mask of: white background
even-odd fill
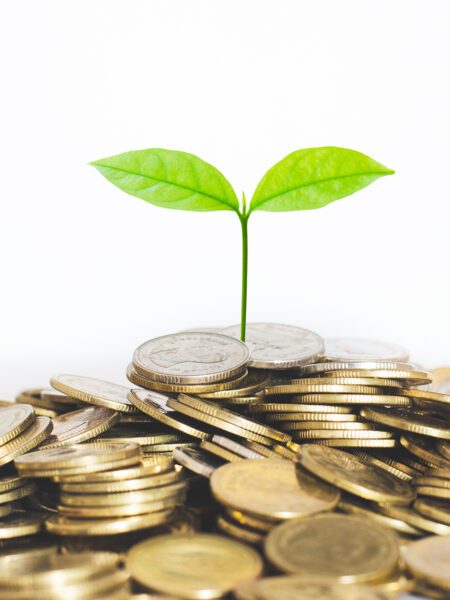
[[[293,213],[255,213],[250,222],[249,319],[298,324],[323,334],[386,339],[409,347],[415,359],[429,366],[450,363],[449,209],[450,5],[446,0],[252,0],[39,0],[3,2],[0,11],[1,103],[0,116],[1,205],[0,224],[0,397],[10,398],[21,388],[45,385],[53,372],[73,372],[125,382],[124,371],[135,347],[148,338],[190,327],[236,323],[240,312],[240,228],[234,213],[189,213],[159,209],[122,193],[105,180],[86,162],[131,149],[163,147],[193,152],[221,169],[237,189],[251,193],[265,170],[292,150],[308,146],[339,145],[362,151],[397,171],[355,195],[317,211]]]

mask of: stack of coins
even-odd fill
[[[64,600],[68,598],[90,600],[104,599],[125,600],[129,599],[128,572],[120,566],[119,556],[113,553],[99,552],[85,552],[64,555],[58,554],[54,548],[31,551],[0,557],[0,598],[10,600],[21,600],[31,598],[38,600]]]
[[[32,405],[37,416],[44,416],[52,418],[69,411],[74,410],[80,405],[76,399],[59,392],[53,389],[40,388],[24,390],[15,397],[15,403],[24,403]]]

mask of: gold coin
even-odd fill
[[[450,536],[432,536],[410,544],[405,548],[403,557],[408,569],[417,579],[446,590],[450,590],[450,571],[448,567],[450,563]]]
[[[450,536],[450,526],[431,520],[422,516],[415,511],[407,507],[394,506],[388,505],[380,505],[378,508],[379,512],[395,519],[399,519],[420,530],[439,535],[446,535]]]
[[[447,421],[443,418],[439,418],[428,414],[426,412],[408,409],[396,408],[387,409],[377,408],[363,408],[360,412],[361,416],[372,422],[388,426],[413,433],[435,437],[442,439],[450,439],[450,428]]]
[[[365,405],[402,406],[409,406],[411,403],[410,399],[405,396],[393,395],[383,395],[376,393],[371,394],[349,393],[316,393],[314,394],[308,393],[300,397],[302,403],[318,404],[322,403],[350,405],[361,404]]]
[[[17,510],[3,517],[0,521],[0,540],[22,537],[38,533],[42,528],[46,515],[29,511]]]
[[[140,463],[140,456],[131,456],[124,459],[99,464],[83,465],[78,467],[61,469],[32,469],[18,468],[18,469],[22,476],[34,478],[52,478],[54,482],[65,481],[65,477],[70,477],[81,474],[86,475],[116,469],[120,469],[136,465]]]
[[[172,517],[174,510],[170,509],[156,513],[152,513],[118,519],[118,518],[89,519],[91,520],[76,519],[55,515],[48,518],[45,524],[48,531],[52,534],[66,536],[91,536],[114,535],[138,530],[142,530],[158,526],[168,522]]]
[[[332,448],[315,445],[304,445],[299,456],[300,463],[315,475],[336,486],[359,497],[377,502],[383,502],[397,504],[409,504],[415,497],[414,491],[407,482],[400,480],[388,472],[349,453]]]
[[[194,394],[215,393],[233,389],[242,382],[244,382],[248,374],[247,370],[243,370],[237,377],[218,382],[210,383],[188,384],[176,383],[170,383],[153,380],[136,371],[133,365],[130,364],[127,369],[127,378],[134,384],[145,389],[169,393],[190,393]]]
[[[228,462],[233,462],[243,460],[242,458],[233,452],[214,443],[206,440],[202,440],[200,444],[200,448],[223,459]]]
[[[230,508],[259,517],[269,519],[291,519],[295,517],[306,516],[332,509],[337,504],[340,495],[338,491],[305,472],[290,461],[279,459],[247,460],[227,464],[220,467],[212,474],[210,484],[213,495],[218,502]]]
[[[74,405],[81,405],[81,403],[76,399],[56,390],[49,388],[51,389],[40,389],[40,397],[42,401],[47,401],[57,405],[61,404],[64,406],[70,405],[69,406],[70,411]]]
[[[228,508],[226,509],[226,513],[232,520],[237,522],[244,526],[263,532],[266,532],[273,528],[277,523],[277,521],[274,521],[258,518],[243,512]]]
[[[351,384],[323,384],[286,384],[274,385],[266,387],[264,391],[264,396],[282,395],[289,394],[302,394],[301,401],[303,404],[304,400],[303,394],[321,394],[319,395],[331,394],[378,395],[381,389],[375,386]],[[320,402],[329,403],[328,398],[322,398]],[[364,402],[362,399],[360,402]]]
[[[396,536],[384,527],[365,518],[334,514],[324,514],[312,518],[298,519],[278,526],[271,530],[265,541],[265,553],[270,562],[283,572],[316,577],[322,582],[331,582],[352,583],[378,581],[390,574],[396,568],[399,557],[399,546]]]
[[[133,491],[161,486],[180,481],[184,478],[184,471],[177,465],[177,469],[159,474],[155,474],[122,480],[93,482],[90,481],[88,476],[84,478],[84,482],[63,482],[60,486],[60,490],[64,492],[79,493],[81,494],[86,493],[92,494],[99,493],[113,493],[118,492]]]
[[[219,530],[232,537],[247,543],[256,545],[261,544],[264,540],[264,535],[260,532],[249,529],[239,524],[233,522],[222,515],[219,515],[217,519],[217,526]]]
[[[36,451],[20,457],[15,462],[17,468],[23,468],[28,470],[37,469],[66,469],[80,467],[86,465],[97,465],[110,462],[117,460],[140,456],[140,447],[136,444],[127,444],[108,442],[91,442],[91,443],[75,445],[66,447],[50,448]]]
[[[355,585],[348,585],[320,582],[316,579],[312,579],[308,577],[290,575],[286,576],[265,577],[239,587],[234,593],[237,600],[387,600],[387,596],[369,586]]]
[[[440,454],[446,459],[450,462],[450,443],[446,442],[439,442],[437,445],[437,449]]]
[[[443,488],[450,489],[450,479],[447,479],[429,476],[425,476],[421,475],[423,476],[418,476],[412,480],[412,486],[430,486]]]
[[[29,482],[21,476],[11,474],[5,476],[0,479],[0,493],[6,492],[17,488],[21,487]]]
[[[26,483],[26,484],[11,490],[4,492],[0,493],[0,504],[3,504],[19,500],[28,496],[33,493],[36,489],[35,483]]]
[[[138,544],[129,551],[126,562],[126,567],[132,577],[142,585],[166,594],[171,594],[188,599],[212,599],[221,597],[239,585],[260,575],[263,568],[262,560],[257,552],[248,546],[237,541],[218,535],[204,533],[190,534],[165,535],[152,538]]]
[[[351,514],[377,522],[381,525],[394,530],[403,534],[414,536],[422,536],[423,532],[399,517],[395,517],[371,510],[369,506],[360,503],[352,499],[351,501],[347,500],[340,500],[339,507],[344,513]]]
[[[258,369],[249,369],[247,374],[234,388],[227,390],[212,391],[208,393],[200,392],[202,398],[221,399],[234,399],[242,397],[251,396],[265,388],[268,385],[270,376],[266,371]]]
[[[15,399],[15,403],[22,403],[32,405],[36,410],[36,408],[53,412],[57,414],[65,410],[65,407],[60,404],[54,402],[46,399],[42,398],[41,394],[43,390],[40,388],[34,389],[25,390],[18,395]]]
[[[426,405],[427,402],[434,404],[441,405],[442,408],[450,406],[450,394],[446,394],[433,391],[426,390],[410,389],[404,389],[401,393],[406,396],[415,400],[418,400],[422,402]]]
[[[234,424],[219,418],[207,414],[201,411],[195,409],[175,399],[169,399],[167,405],[171,408],[181,413],[186,416],[200,421],[209,425],[228,432],[243,438],[255,441],[265,445],[273,445],[273,440]]]
[[[182,481],[167,485],[155,488],[143,489],[137,491],[110,493],[80,494],[82,493],[60,493],[60,503],[66,506],[111,506],[133,504],[153,501],[171,497],[186,489],[186,482]]]
[[[362,451],[355,451],[353,454],[357,456],[366,462],[371,463],[389,472],[393,475],[405,481],[410,482],[412,478],[415,474],[414,470],[388,457],[372,455]]]
[[[437,500],[425,498],[417,498],[414,503],[414,509],[423,516],[443,524],[450,526],[450,507],[448,502],[444,500]]]
[[[59,586],[82,581],[103,573],[113,571],[119,564],[119,555],[112,552],[82,552],[66,554],[62,554],[24,551],[13,555],[0,557],[0,586],[10,589],[10,593],[14,596],[16,590],[27,587],[31,591],[33,587],[39,588]]]
[[[373,378],[367,375],[360,377],[346,376],[343,374],[339,373],[335,376],[327,373],[326,376],[314,377],[309,377],[298,379],[294,379],[290,381],[290,385],[348,385],[371,386],[386,388],[402,388],[402,384],[394,379],[377,378]]]
[[[52,423],[50,419],[46,417],[36,417],[33,423],[22,433],[18,435],[13,439],[6,443],[0,446],[0,465],[6,464],[16,459],[25,453],[36,447],[46,439],[52,430]]]
[[[279,444],[275,444],[272,448],[275,453],[281,457],[288,460],[295,461],[297,460],[297,456],[295,452],[286,447]]]
[[[173,510],[176,506],[184,501],[184,494],[179,494],[172,497],[155,500],[148,502],[142,502],[113,506],[74,506],[58,505],[58,513],[64,517],[82,519],[89,519],[130,517],[153,513],[158,513],[162,511]]]
[[[271,449],[263,445],[257,443],[250,440],[246,440],[245,445],[250,449],[259,454],[263,457],[268,458],[274,458],[279,459],[278,454]]]
[[[427,466],[431,467],[450,468],[450,461],[447,460],[436,451],[433,442],[430,440],[425,439],[419,436],[400,436],[400,444],[415,456],[419,458]]]
[[[13,404],[10,406],[6,406],[0,407],[0,446],[12,440],[27,429],[31,425],[35,418],[33,407],[31,405],[23,404]]]
[[[448,468],[431,468],[426,470],[426,474],[429,476],[438,477],[443,479],[450,480],[450,464]],[[0,485],[1,487],[1,482]]]
[[[123,443],[136,443],[142,446],[190,441],[184,434],[177,432],[172,429],[164,427],[160,423],[152,424],[148,422],[145,426],[138,427],[134,426],[124,425],[115,426],[102,435],[99,441],[119,441]]]
[[[119,420],[120,413],[104,407],[98,406],[91,406],[63,414],[53,419],[53,429],[51,434],[45,441],[41,447],[58,447],[83,442],[92,438],[96,437],[109,429],[115,423]]]
[[[279,414],[284,413],[318,413],[322,415],[337,414],[352,414],[353,409],[349,407],[345,407],[322,404],[321,405],[292,403],[277,403],[279,402],[265,403],[260,403],[249,405],[249,411],[251,414],[256,413],[275,413]]]
[[[431,383],[432,379],[431,373],[422,371],[412,370],[386,369],[345,369],[347,370],[327,371],[326,376],[331,377],[358,378],[374,378],[382,380],[400,380],[403,385],[425,385]]]
[[[450,499],[450,489],[441,488],[429,486],[416,486],[416,491],[417,495],[429,496],[435,498],[446,499]]]
[[[327,439],[329,440],[322,439],[320,440],[310,440],[310,442],[318,445],[329,446],[339,448],[378,448],[376,449],[392,448],[396,447],[397,443],[395,439]]]
[[[15,505],[13,504],[3,504],[1,505],[0,506],[0,518],[4,517],[4,516],[8,515],[15,509]]]
[[[185,405],[202,412],[208,415],[228,422],[242,428],[260,435],[279,441],[284,442],[288,440],[289,436],[272,428],[255,422],[225,408],[220,407],[213,403],[183,394],[180,394],[177,400]]]
[[[398,597],[399,594],[415,591],[416,583],[414,579],[407,574],[405,574],[398,568],[390,574],[390,575],[379,582],[372,584],[374,589],[382,593],[384,598]]]
[[[295,413],[272,413],[265,416],[266,421],[283,423],[284,422],[296,422],[294,421],[305,422],[342,422],[347,423],[357,421],[358,417],[357,415],[351,414],[307,412]]]
[[[197,447],[197,442],[192,441],[190,442],[179,442],[160,444],[153,444],[142,446],[141,447],[143,453],[149,453],[147,452],[156,453],[171,453],[176,448],[193,447]]]
[[[393,438],[393,434],[391,432],[373,429],[359,430],[329,430],[321,428],[323,429],[317,429],[305,431],[296,431],[293,435],[293,439],[297,440],[310,439],[321,439],[319,440],[328,439],[389,439]]]
[[[367,423],[352,421],[345,422],[329,421],[284,421],[279,424],[280,428],[284,431],[320,430],[333,430],[356,431],[373,430],[373,426]]]
[[[212,435],[212,442],[222,448],[227,450],[231,452],[235,455],[242,458],[257,459],[264,458],[261,454],[251,449],[247,446],[232,439],[225,436],[217,435]]]
[[[50,384],[56,389],[82,402],[106,407],[121,412],[136,412],[137,410],[129,400],[128,395],[129,389],[123,386],[113,383],[88,377],[74,375],[62,374],[52,378]]]
[[[142,464],[133,467],[102,472],[97,472],[86,474],[82,474],[62,476],[57,479],[65,484],[74,483],[84,483],[88,484],[101,483],[111,483],[130,480],[131,479],[145,478],[170,471],[173,467],[173,457],[157,457],[156,459],[149,457],[142,457]]]
[[[193,437],[203,439],[208,439],[210,434],[197,429],[197,423],[184,418],[176,413],[168,404],[170,397],[157,392],[140,390],[131,390],[129,398],[138,409],[147,414],[157,421]]]
[[[221,466],[223,464],[223,460],[217,457],[197,448],[186,448],[184,449],[176,449],[173,454],[176,461],[187,469],[203,477],[209,478],[217,467]]]

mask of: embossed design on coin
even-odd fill
[[[327,359],[335,361],[384,361],[407,362],[409,358],[409,354],[407,350],[395,344],[374,340],[370,340],[355,338],[345,338],[338,337],[334,338],[327,338],[325,341],[325,354]]]
[[[248,365],[257,368],[282,369],[299,366],[312,362],[321,356],[324,351],[324,340],[314,332],[298,327],[280,324],[268,323],[247,323],[246,343],[251,353]],[[222,333],[240,338],[240,326],[236,325],[224,329]]]
[[[241,342],[223,334],[196,332],[192,333],[180,333],[164,336],[150,340],[138,347],[133,356],[133,364],[136,370],[148,378],[167,383],[206,383],[231,378],[243,371],[248,360],[249,354],[247,347]]]

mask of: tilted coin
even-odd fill
[[[201,476],[210,478],[214,470],[223,464],[223,460],[211,455],[204,451],[194,448],[186,448],[182,449],[175,449],[173,455],[176,461],[187,469]]]
[[[167,406],[179,412],[183,415],[197,420],[208,425],[228,432],[240,437],[259,442],[266,445],[272,445],[274,440],[251,431],[233,423],[214,416],[209,415],[202,411],[193,408],[184,403],[174,399],[169,399],[167,402]]]
[[[142,463],[131,467],[102,472],[86,473],[74,475],[61,476],[57,479],[63,483],[87,483],[91,484],[98,483],[111,483],[136,479],[143,478],[169,472],[173,469],[173,457],[158,457],[156,458],[148,458],[142,459]]]
[[[85,403],[103,406],[121,412],[136,412],[136,409],[128,399],[129,388],[113,383],[88,377],[68,374],[60,374],[51,378],[51,384],[54,388]]]
[[[450,489],[450,479],[441,478],[437,477],[429,476],[422,476],[424,475],[415,477],[412,481],[412,486],[426,486],[441,487],[445,488]]]
[[[174,448],[193,447],[197,446],[197,441],[192,441],[186,442],[182,442],[164,443],[152,444],[141,446],[142,451],[145,455],[145,453],[160,453],[173,452]]]
[[[442,439],[450,439],[450,423],[445,419],[430,415],[425,412],[411,409],[395,408],[388,409],[378,408],[363,408],[360,412],[361,416],[368,420],[378,424],[389,426],[401,430]]]
[[[253,441],[249,440],[244,440],[243,444],[252,450],[256,452],[262,456],[268,458],[273,458],[277,459],[280,457],[270,448]]]
[[[302,328],[287,325],[268,323],[248,323],[246,330],[246,343],[250,351],[250,358],[248,365],[252,367],[266,369],[285,369],[300,366],[312,362],[323,355],[324,343],[322,338],[313,332]],[[240,338],[240,326],[236,325],[223,330],[225,334]]]
[[[26,484],[11,490],[0,493],[0,504],[8,503],[14,501],[19,500],[28,496],[34,492],[36,488],[33,483],[28,482]]]
[[[237,600],[388,600],[386,596],[381,592],[368,586],[326,583],[312,580],[307,577],[290,575],[292,576],[278,576],[259,579],[240,587],[234,592]]]
[[[425,474],[429,476],[433,476],[441,478],[448,480],[450,480],[450,463],[448,468],[430,468],[425,471]]]
[[[10,406],[6,406],[0,407],[0,445],[5,444],[27,429],[31,425],[35,418],[33,407],[31,405],[23,404],[13,404]]]
[[[174,510],[176,506],[184,501],[185,495],[180,493],[166,498],[157,499],[146,502],[140,502],[107,506],[86,506],[58,505],[58,514],[64,517],[82,519],[103,519],[130,517],[155,513],[159,513],[163,511]]]
[[[443,442],[438,442],[437,447],[438,452],[447,460],[450,461],[450,443],[445,441],[441,441]]]
[[[29,469],[24,466],[16,467],[23,477],[42,478],[50,478],[56,482],[64,480],[66,477],[70,477],[81,474],[85,475],[129,467],[133,467],[141,463],[142,458],[138,453],[118,460],[100,463],[85,464],[74,467],[66,468],[33,468]]]
[[[257,369],[251,369],[243,379],[236,384],[232,389],[207,392],[200,392],[201,398],[222,399],[237,399],[235,398],[250,396],[258,392],[268,385],[269,381],[269,375],[266,371]]]
[[[235,523],[230,519],[223,515],[219,515],[216,523],[219,530],[232,537],[247,543],[257,545],[261,544],[264,540],[264,536],[261,532],[250,529],[239,523]]]
[[[265,553],[270,562],[283,572],[315,577],[321,582],[357,583],[380,580],[394,570],[399,558],[399,546],[396,536],[387,529],[372,521],[368,522],[366,518],[334,514],[324,514],[312,518],[298,519],[278,526],[271,530],[265,541]]]
[[[119,420],[119,413],[110,409],[99,406],[90,406],[78,410],[65,413],[53,419],[53,430],[41,447],[54,447],[68,445],[83,442],[93,438],[108,430],[115,423]]]
[[[228,508],[226,509],[226,513],[232,520],[250,528],[255,529],[259,531],[266,532],[273,528],[273,527],[279,523],[276,521],[258,518],[243,512]]]
[[[396,439],[359,439],[355,438],[351,439],[322,439],[310,440],[311,442],[319,445],[335,447],[336,448],[374,448],[379,449],[392,448],[396,447],[397,443]]]
[[[54,412],[58,414],[64,411],[66,407],[60,403],[56,403],[47,399],[44,399],[41,394],[43,390],[40,388],[35,389],[28,389],[21,392],[15,399],[16,403],[28,404],[33,406],[37,415],[37,409],[45,411]]]
[[[373,429],[373,425],[359,421],[336,421],[332,420],[328,421],[313,421],[309,420],[301,421],[288,421],[284,420],[277,425],[284,431],[289,431],[316,430],[355,431],[359,430],[361,431]]]
[[[311,439],[326,440],[337,439],[392,439],[393,435],[391,432],[378,430],[373,429],[373,430],[342,430],[318,429],[311,430],[299,431],[295,431],[292,435],[295,440]]]
[[[445,408],[450,408],[450,394],[436,392],[427,390],[417,389],[406,389],[401,392],[406,396],[413,399],[418,403],[419,401],[424,404],[425,408],[429,404],[432,406],[436,405]]]
[[[15,509],[15,505],[11,503],[12,504],[4,504],[0,505],[0,518],[10,514]]]
[[[133,364],[136,370],[143,375],[155,380],[167,383],[208,383],[232,378],[244,371],[249,357],[249,351],[244,343],[229,336],[216,333],[208,333],[195,332],[191,333],[178,333],[164,336],[150,340],[138,347],[133,356]]]
[[[389,394],[384,395],[377,393],[365,394],[355,393],[340,393],[308,393],[301,396],[301,402],[307,404],[316,404],[327,403],[331,405],[356,405],[360,404],[365,405],[375,405],[408,406],[412,403],[408,397]]]
[[[379,512],[390,517],[404,521],[414,527],[421,530],[438,535],[445,535],[450,536],[450,526],[432,520],[422,516],[415,511],[407,507],[387,505],[380,505],[378,508]]]
[[[42,528],[46,515],[44,514],[31,512],[29,511],[18,510],[3,517],[0,521],[0,540],[33,535],[39,532]]]
[[[404,550],[403,556],[407,569],[418,579],[446,590],[450,590],[450,571],[447,566],[450,564],[450,536],[431,536],[408,545]]]
[[[326,376],[298,378],[286,381],[286,385],[288,384],[293,386],[312,385],[348,385],[371,386],[386,388],[396,388],[401,389],[402,385],[398,380],[372,377],[363,374],[361,377],[350,376],[346,376],[345,372],[339,372],[335,375],[326,373]]]
[[[157,487],[180,481],[184,478],[184,474],[180,467],[173,470],[159,474],[126,479],[124,480],[91,482],[87,476],[84,482],[62,482],[59,489],[63,492],[96,494],[97,493],[110,493],[132,491]]]
[[[313,384],[309,383],[301,384],[289,383],[269,386],[263,391],[265,396],[292,394],[302,394],[301,401],[303,404],[304,400],[303,394],[325,395],[338,394],[376,395],[380,393],[380,388],[373,385],[341,384]],[[321,403],[328,403],[328,398],[322,398]]]
[[[58,515],[52,516],[46,520],[45,525],[47,530],[55,535],[70,536],[92,536],[115,535],[128,532],[147,529],[161,525],[169,521],[172,517],[173,513],[173,508],[169,510],[118,519],[114,518],[91,519],[87,520],[65,517]]]
[[[213,472],[210,482],[211,490],[217,501],[228,507],[260,517],[278,520],[310,515],[332,509],[337,503],[339,499],[338,491],[298,468],[292,462],[280,459],[272,459],[262,460],[254,459],[225,464]]]
[[[420,436],[405,435],[400,437],[400,444],[412,454],[418,458],[426,465],[432,467],[450,468],[450,460],[448,460],[438,453],[432,440],[426,439]]]
[[[443,524],[450,526],[450,506],[448,502],[444,500],[425,498],[417,498],[414,503],[414,510],[423,516]]]
[[[299,456],[300,463],[308,470],[318,477],[344,490],[367,500],[397,504],[408,504],[415,498],[415,493],[408,483],[399,479],[388,472],[350,453],[332,448],[315,445],[304,445]]]
[[[346,513],[368,519],[370,521],[375,521],[381,525],[394,530],[402,534],[418,537],[423,536],[423,532],[400,518],[387,515],[374,509],[369,505],[358,502],[352,498],[341,500],[339,504],[339,509]]]
[[[344,423],[355,422],[358,420],[358,416],[354,414],[338,413],[303,412],[293,413],[284,412],[282,413],[271,413],[266,415],[266,421],[277,423],[281,423],[279,426],[284,422],[301,422],[302,424],[312,422],[328,422],[337,423],[335,422]]]
[[[227,409],[216,405],[212,402],[183,394],[180,394],[177,399],[184,404],[209,415],[226,421],[253,432],[272,439],[283,442],[288,440],[289,436],[277,430],[251,420]]]
[[[238,442],[230,438],[224,436],[218,435],[213,435],[212,442],[222,447],[243,458],[252,459],[259,459],[263,458],[263,456],[245,445]]]
[[[6,464],[12,461],[21,455],[36,447],[46,439],[52,430],[52,423],[50,419],[46,417],[37,417],[34,421],[25,431],[0,447],[0,465]]]
[[[121,425],[115,426],[102,434],[99,440],[108,441],[119,441],[127,443],[136,443],[142,446],[157,444],[161,444],[192,441],[190,438],[167,427],[163,427],[158,423],[149,423],[144,426],[140,425],[129,426],[131,425]]]
[[[240,584],[258,577],[262,571],[263,565],[259,554],[249,546],[222,536],[203,533],[187,535],[166,535],[154,537],[138,544],[129,551],[126,561],[126,568],[140,584],[163,593],[172,594],[189,599],[207,599],[220,598]]]
[[[354,338],[347,338],[337,337],[335,338],[327,338],[325,341],[325,354],[327,359],[338,362],[343,361],[347,362],[356,361],[408,362],[409,356],[408,351],[398,345],[379,341]]]
[[[295,461],[297,460],[297,456],[296,452],[295,452],[289,448],[280,444],[275,444],[272,448],[275,453],[281,457],[290,460]],[[293,442],[289,442],[287,443],[291,443]]]
[[[140,450],[138,444],[126,444],[110,442],[92,442],[90,443],[58,448],[50,448],[36,451],[17,458],[15,462],[17,468],[36,469],[44,468],[51,469],[61,469],[73,467],[78,467],[86,465],[107,463],[112,461],[130,457],[139,456]]]
[[[418,486],[415,488],[417,495],[429,496],[434,498],[445,499],[450,500],[450,489],[436,487],[430,486]]]
[[[213,442],[206,440],[202,440],[200,444],[200,448],[228,462],[233,462],[242,460],[242,457],[227,449]]]
[[[217,382],[192,384],[168,383],[154,380],[144,376],[135,370],[132,364],[127,367],[127,378],[134,384],[146,389],[169,393],[193,393],[197,394],[212,393],[216,393],[234,389],[238,385],[246,379],[248,373],[246,369],[231,379],[222,380]]]
[[[432,378],[431,374],[423,371],[408,370],[370,369],[360,369],[350,368],[352,369],[343,370],[327,371],[326,376],[329,377],[367,378],[374,378],[388,380],[388,381],[392,379],[401,381],[402,385],[425,385],[431,382]]]
[[[8,491],[19,488],[28,483],[28,480],[20,476],[13,474],[9,474],[0,478],[0,493],[8,492]]]
[[[320,404],[312,405],[292,402],[292,403],[273,402],[265,403],[262,402],[248,406],[250,414],[269,413],[309,413],[316,412],[326,414],[351,414],[353,410],[351,407],[340,406],[336,406],[325,404]]]
[[[301,372],[307,374],[313,374],[326,373],[330,371],[352,370],[356,369],[361,370],[395,370],[410,371],[415,370],[415,365],[411,363],[391,361],[363,361],[353,360],[348,362],[342,361],[338,362],[326,361],[306,365],[302,367]]]
[[[157,392],[134,389],[129,393],[129,398],[138,409],[144,412],[159,422],[193,437],[203,439],[208,439],[210,434],[197,428],[197,422],[191,421],[187,418],[179,415],[168,404],[170,397]]]
[[[409,482],[415,474],[414,470],[390,457],[387,457],[383,455],[375,455],[360,451],[355,451],[353,454],[364,460],[366,462],[371,463],[389,472],[393,475],[399,478]]]

